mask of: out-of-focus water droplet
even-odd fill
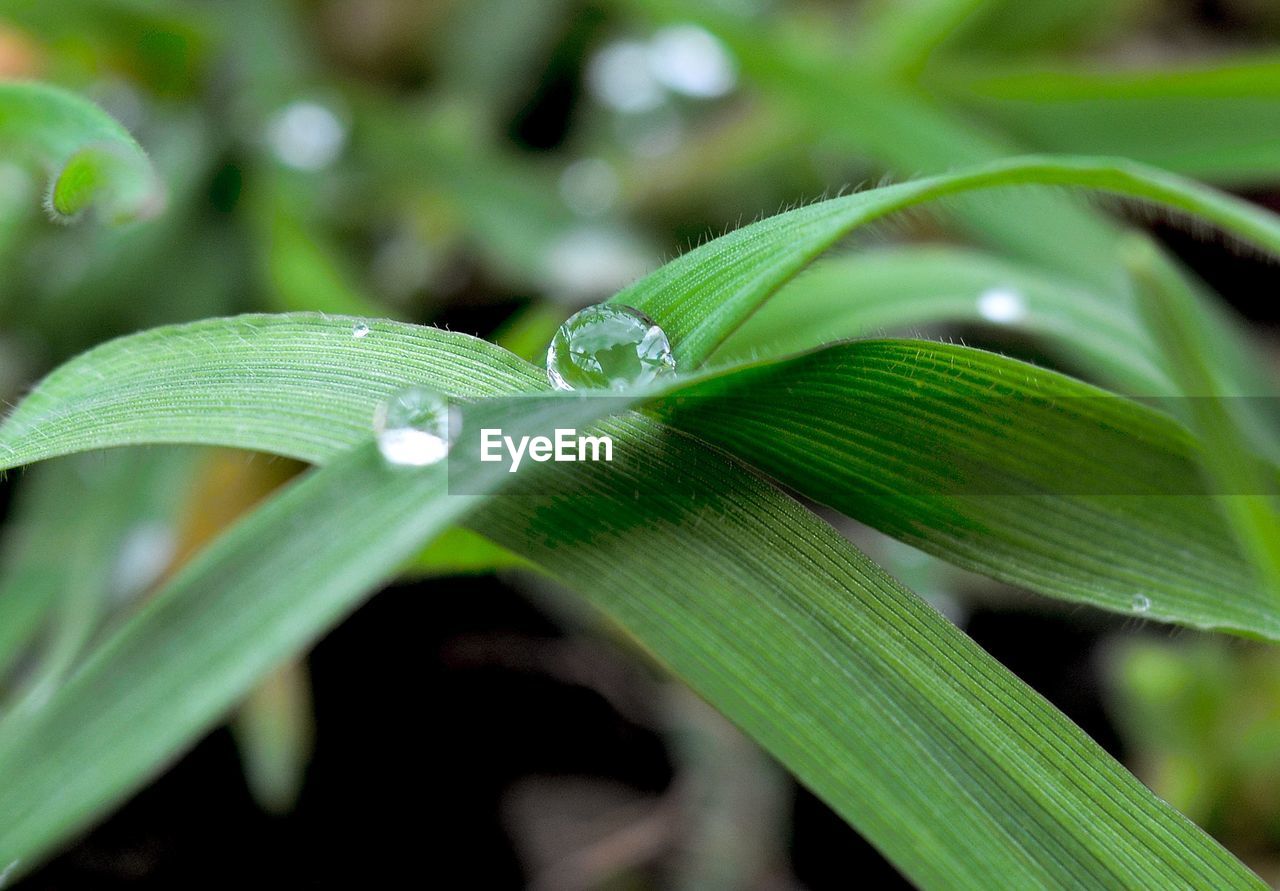
[[[570,209],[583,216],[599,216],[612,208],[620,192],[620,182],[611,164],[599,158],[586,158],[574,162],[564,169],[559,181],[560,195]]]
[[[1134,594],[1131,600],[1131,609],[1135,612],[1140,613],[1144,613],[1150,610],[1151,606],[1151,602],[1150,598],[1143,594]]]
[[[695,25],[685,24],[663,28],[653,36],[648,49],[649,68],[657,81],[674,92],[695,98],[708,99],[725,95],[732,90],[736,82],[736,68],[733,60],[723,44],[711,33]]]
[[[392,465],[419,467],[437,463],[446,457],[460,430],[461,416],[443,395],[427,387],[413,386],[397,392],[380,404],[374,415],[374,428],[378,447],[385,460]]]
[[[357,339],[362,338],[368,335],[370,331],[370,327],[367,323],[361,322],[355,322],[352,327],[352,336]]]
[[[167,524],[158,522],[144,522],[130,529],[123,539],[111,573],[110,588],[112,595],[118,600],[126,600],[148,588],[159,580],[176,554],[177,542],[173,531]]]
[[[552,340],[547,352],[547,373],[552,386],[562,390],[599,389],[621,390],[635,386],[642,386],[675,375],[676,366],[667,335],[650,319],[638,310],[618,304],[601,304],[588,307],[574,314],[561,325]]]
[[[267,140],[276,155],[282,163],[299,170],[316,171],[331,165],[340,155],[346,143],[346,128],[333,111],[321,104],[310,101],[296,101],[284,107],[271,118],[267,126]]]
[[[597,100],[616,111],[634,113],[652,110],[662,104],[666,98],[663,86],[654,76],[649,63],[649,47],[645,42],[634,40],[620,40],[608,44],[592,57],[587,66],[586,81],[588,89]]]
[[[1025,318],[1028,311],[1024,298],[1016,291],[1006,288],[992,288],[982,293],[978,298],[977,307],[979,314],[988,321],[999,324],[1009,324],[1018,322]]]
[[[9,880],[16,871],[20,864],[20,860],[14,860],[2,869],[0,869],[0,888],[6,887]]]
[[[598,299],[622,288],[650,270],[653,265],[653,257],[634,236],[624,231],[600,226],[588,226],[569,230],[550,245],[543,259],[547,290],[577,303],[592,299]]]

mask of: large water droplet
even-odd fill
[[[462,418],[443,395],[426,387],[414,386],[395,393],[380,405],[374,414],[374,427],[379,450],[388,463],[399,466],[425,466],[437,463],[446,457],[460,430]]]
[[[1131,607],[1134,612],[1143,613],[1147,612],[1151,607],[1151,602],[1150,598],[1143,594],[1134,594],[1131,600]]]
[[[621,390],[635,386],[642,386],[675,375],[676,366],[667,335],[654,322],[638,310],[618,304],[600,304],[585,308],[572,316],[561,325],[553,338],[547,353],[547,373],[552,386],[562,390],[595,389]]]

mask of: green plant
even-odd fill
[[[1280,174],[1273,132],[1280,64],[1265,58],[1137,72],[1100,72],[1046,61],[1055,50],[1076,50],[1141,4],[955,1],[869,4],[855,41],[836,41],[822,17],[743,18],[716,5],[633,0],[608,6],[631,23],[699,22],[731,49],[755,94],[743,113],[652,171],[643,161],[617,165],[627,207],[686,213],[672,195],[700,191],[756,209],[750,184],[796,170],[819,139],[879,170],[940,171],[780,213],[689,250],[611,297],[650,316],[669,338],[679,377],[600,401],[551,392],[539,356],[568,310],[537,302],[491,342],[393,319],[403,309],[363,280],[347,230],[398,213],[414,236],[475,250],[495,277],[541,293],[569,288],[545,263],[578,229],[542,168],[494,148],[492,109],[513,104],[522,61],[554,17],[495,0],[447,32],[441,87],[428,104],[321,77],[286,3],[237,1],[237,113],[266,119],[318,82],[354,122],[347,204],[287,164],[217,165],[252,141],[221,127],[226,108],[190,95],[221,28],[185,7],[71,0],[55,15],[37,3],[0,4],[0,14],[53,42],[78,27],[92,33],[157,94],[187,99],[158,113],[152,163],[121,124],[64,89],[0,83],[0,146],[5,158],[49,174],[49,213],[130,221],[168,212],[143,226],[71,226],[49,237],[45,256],[85,257],[91,276],[60,280],[52,263],[13,275],[41,299],[4,301],[5,323],[35,327],[62,361],[0,423],[0,466],[23,471],[0,579],[0,874],[26,871],[145,782],[377,589],[401,574],[524,566],[561,582],[609,626],[723,712],[923,887],[1259,887],[1258,877],[1100,749],[1083,732],[799,500],[813,500],[960,567],[1075,605],[1272,643],[1280,636],[1279,448],[1267,402],[1275,382],[1208,289],[1150,241],[1076,196],[1101,195],[1207,226],[1252,249],[1280,256],[1280,217],[1185,177],[1252,186]],[[129,582],[151,599],[122,609],[112,566],[129,532],[172,514],[194,462],[188,450],[116,448],[83,473],[99,448],[164,445],[226,445],[315,465],[215,539],[170,579]],[[512,494],[513,477],[455,453],[446,467],[390,468],[377,451],[376,408],[411,383],[460,399],[464,431],[492,425],[517,433],[593,424],[618,444],[614,463],[539,467],[534,493]],[[939,321],[986,321],[1026,335],[1087,381],[965,345],[867,335]],[[1131,650],[1122,665],[1125,696],[1179,728],[1185,680],[1154,651]],[[926,211],[969,244],[900,242],[810,264],[852,233]],[[0,197],[0,253],[14,266],[36,224],[16,210],[39,202],[19,189]],[[1175,798],[1210,829],[1230,825],[1172,769]],[[196,199],[209,179],[237,193],[233,228]],[[1213,749],[1190,728],[1156,754],[1176,767]],[[1270,774],[1232,749],[1218,773]]]
[[[310,642],[448,525],[462,521],[569,585],[748,732],[923,885],[1074,884],[1254,886],[1258,879],[1196,828],[1147,791],[1062,716],[804,508],[734,459],[960,564],[1054,595],[1128,613],[1140,588],[1147,617],[1273,639],[1280,635],[1275,579],[1240,554],[1232,530],[1273,554],[1275,513],[1207,514],[1198,500],[1115,499],[1115,482],[1137,478],[1177,496],[1214,491],[1194,482],[1203,449],[1177,420],[1060,375],[979,350],[922,341],[864,340],[818,347],[795,358],[707,364],[749,316],[821,252],[860,224],[904,208],[964,191],[1031,183],[1097,188],[1190,212],[1263,249],[1280,253],[1280,219],[1223,194],[1130,162],[1036,157],[869,190],[771,217],[694,249],[616,296],[651,316],[668,334],[682,376],[660,389],[627,397],[639,413],[599,399],[487,400],[548,389],[543,372],[503,349],[467,336],[387,321],[300,314],[239,316],[160,328],[98,346],[55,371],[20,403],[0,429],[6,467],[105,446],[175,443],[219,444],[283,455],[320,465],[236,525],[91,649],[42,696],[21,700],[0,723],[0,861],[33,859],[134,787],[248,693],[259,676]],[[443,468],[389,469],[375,450],[370,419],[379,401],[410,382],[469,399],[463,424],[539,429],[600,420],[627,459],[610,466],[553,467],[557,498],[449,496]],[[938,487],[957,466],[1017,482],[1020,498],[984,500]],[[1107,467],[1059,448],[1100,434],[1118,432]],[[479,493],[498,493],[508,475],[453,467]],[[1232,373],[1201,351],[1212,380]],[[1084,325],[1059,331],[1065,339],[1092,337]],[[1169,314],[1197,312],[1191,299]]]

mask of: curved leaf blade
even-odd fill
[[[989,64],[979,70],[949,63],[945,76],[932,79],[930,85],[1018,137],[1026,145],[1047,152],[1119,155],[1199,178],[1232,185],[1267,184],[1280,170],[1280,155],[1273,135],[1280,123],[1280,63],[1273,56],[1208,62],[1143,70],[1115,70],[1013,67],[993,71]]]
[[[573,501],[493,502],[468,523],[566,582],[759,742],[883,851],[910,878],[924,888],[1124,887],[1261,887],[1261,881],[1139,783],[1050,705],[1006,671],[954,626],[884,574],[818,518],[737,465],[646,419],[631,416],[608,424],[623,452],[613,466],[583,464],[562,489]]]
[[[774,363],[708,372],[709,380],[683,382],[671,401],[684,395],[693,408],[679,423],[822,501],[965,566],[1055,596],[1127,612],[1135,593],[1159,594],[1149,616],[1199,627],[1223,628],[1270,638],[1280,635],[1275,614],[1249,598],[1250,585],[1220,524],[1204,515],[1185,456],[1187,434],[1169,419],[1066,377],[976,350],[921,342],[857,342]],[[540,371],[482,340],[405,324],[376,321],[364,338],[352,338],[352,319],[301,314],[209,320],[137,334],[103,345],[53,372],[0,428],[0,465],[11,466],[83,449],[156,442],[195,442],[233,446],[321,462],[367,439],[375,404],[407,383],[424,383],[453,396],[494,395],[547,388]],[[946,490],[947,456],[965,457],[985,480],[1019,480],[1034,489],[1016,497],[980,497]],[[1134,433],[1110,461],[1096,467],[1055,440],[1089,443],[1094,431],[1114,428]],[[1048,398],[1081,411],[1062,419],[1050,408],[1032,414],[1018,401]],[[1134,498],[1136,481],[1149,480],[1148,494],[1173,484],[1178,494],[1169,498]],[[1040,523],[1052,516],[1054,538],[1047,538]],[[1026,452],[1010,452],[1003,444],[1013,438]],[[730,394],[718,410],[716,394]]]
[[[697,366],[781,286],[853,229],[893,213],[944,198],[978,190],[1023,185],[1072,186],[1141,200],[1193,215],[1267,251],[1280,255],[1280,218],[1245,201],[1169,173],[1124,160],[1041,157],[1025,157],[1000,161],[955,173],[929,177],[824,201],[746,226],[684,254],[617,294],[613,300],[637,308],[660,321],[671,340],[677,357],[684,366]]]
[[[51,173],[46,205],[53,218],[68,222],[92,206],[98,206],[113,223],[153,217],[164,209],[165,189],[142,148],[123,126],[92,103],[62,89],[31,82],[0,82],[0,151],[21,163],[38,165]]]
[[[1179,424],[1161,413],[1050,371],[971,348],[921,341],[865,341],[835,345],[800,357],[741,369],[689,385],[661,406],[661,415],[676,426],[723,448],[807,496],[958,565],[1044,594],[1128,614],[1142,596],[1141,617],[1280,640],[1280,613],[1210,505],[1214,489],[1205,484],[1199,470],[1205,451]]]
[[[892,247],[822,260],[783,287],[726,340],[712,356],[716,364],[751,358],[793,355],[841,340],[880,335],[943,323],[992,324],[1032,334],[1076,367],[1090,371],[1099,379],[1132,393],[1164,392],[1170,386],[1148,332],[1114,298],[1027,264],[968,248],[930,245]],[[984,300],[994,296],[1007,314],[993,320]]]
[[[1009,886],[1089,884],[1258,886],[1256,878],[1195,827],[1148,792],[1068,721],[1001,667],[949,623],[884,575],[820,520],[717,452],[639,415],[604,425],[629,455],[610,465],[568,465],[554,496],[494,500],[475,520],[474,527],[571,584],[762,743],[869,837],[912,878],[926,886],[990,888],[993,874]],[[388,513],[351,492],[382,488],[345,467],[362,468],[372,452],[358,447],[269,504],[192,566],[140,621],[157,633],[136,647],[128,629],[73,678],[55,711],[0,744],[0,802],[21,809],[20,836],[0,844],[0,850],[42,850],[88,812],[106,803],[204,726],[225,699],[202,694],[194,715],[139,759],[90,758],[125,728],[149,726],[128,694],[130,679],[194,645],[180,635],[190,609],[235,606],[225,618],[232,639],[261,582],[292,592],[322,567],[337,581],[318,586],[324,604],[349,603],[371,584],[368,548],[376,540],[382,572],[392,572],[421,535],[398,537],[394,555],[374,533]],[[273,446],[318,452],[307,411],[289,412],[270,429],[244,423],[261,405],[242,405],[239,425],[230,406],[207,418],[191,407],[204,382],[185,391],[159,388],[200,442],[219,435],[247,447],[256,435]],[[244,328],[200,325],[203,338],[182,340],[171,360],[200,382],[210,366],[230,376],[221,346],[252,335]],[[362,364],[343,369],[304,336],[308,351],[292,396],[321,381],[306,406],[320,412],[332,401],[332,380],[369,374]],[[470,383],[483,359],[463,357],[461,370],[407,350],[401,366],[455,387]],[[516,391],[543,386],[535,369],[495,358],[488,386]],[[437,510],[427,493],[398,481],[379,501],[413,500],[416,512]],[[238,654],[215,673],[206,666],[199,677],[231,678],[235,693],[253,681]],[[124,374],[133,343],[127,338],[97,357],[105,373],[118,358]],[[279,325],[315,324],[322,335],[345,329],[347,321],[292,317]],[[310,546],[321,539],[328,550],[340,539],[341,573]],[[155,698],[183,707],[162,678],[151,682]],[[272,632],[277,655],[306,641]],[[312,631],[342,611],[316,608]],[[161,358],[157,342],[144,340],[147,367]],[[421,343],[440,345],[438,332],[422,332]],[[418,534],[436,528],[415,512]],[[282,609],[282,600],[270,595],[261,609]],[[128,782],[90,775],[120,770]],[[279,614],[266,628],[292,627]],[[91,384],[85,366],[72,379]],[[324,489],[313,502],[298,494]],[[110,393],[90,386],[99,401]]]
[[[0,466],[10,467],[69,452],[141,442],[189,442],[234,445],[319,463],[368,437],[375,405],[398,389],[418,383],[455,397],[487,396],[545,387],[545,378],[532,367],[503,350],[477,338],[399,322],[299,313],[276,315],[248,315],[156,328],[99,345],[53,371],[0,425]],[[357,322],[370,326],[364,337],[352,335]]]
[[[390,580],[407,558],[491,493],[524,477],[462,456],[428,468],[392,468],[366,436],[364,441],[282,491],[229,530],[176,575],[145,607],[101,645],[46,702],[25,702],[0,721],[0,863],[20,860],[27,866],[95,814],[119,800],[238,704],[262,676],[307,646],[381,584]],[[588,424],[623,401],[584,399],[565,394],[560,398],[463,407],[463,425],[498,425],[516,435],[549,435],[556,424]]]

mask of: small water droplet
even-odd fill
[[[370,326],[366,323],[362,322],[357,322],[352,327],[352,336],[355,338],[362,338],[369,334],[370,330]]]
[[[272,117],[267,127],[267,141],[281,162],[296,169],[311,171],[321,170],[336,161],[345,146],[347,136],[345,127],[334,112],[322,104],[310,101],[296,101],[283,108]]]
[[[1024,298],[1016,291],[1005,288],[992,288],[982,293],[978,298],[977,307],[979,314],[988,321],[999,324],[1009,324],[1018,322],[1025,318],[1028,311]]]
[[[1151,607],[1151,602],[1150,598],[1142,594],[1136,594],[1132,596],[1131,607],[1134,612],[1143,613],[1147,612]]]
[[[552,386],[562,390],[589,389],[621,390],[634,386],[642,386],[675,375],[676,367],[669,340],[664,331],[640,311],[620,304],[597,304],[575,313],[561,325],[552,340],[547,353],[547,373]]]
[[[394,465],[419,467],[435,464],[446,457],[460,430],[461,418],[456,410],[443,395],[427,387],[413,386],[397,392],[380,404],[374,415],[374,427],[378,448],[387,462]]]

